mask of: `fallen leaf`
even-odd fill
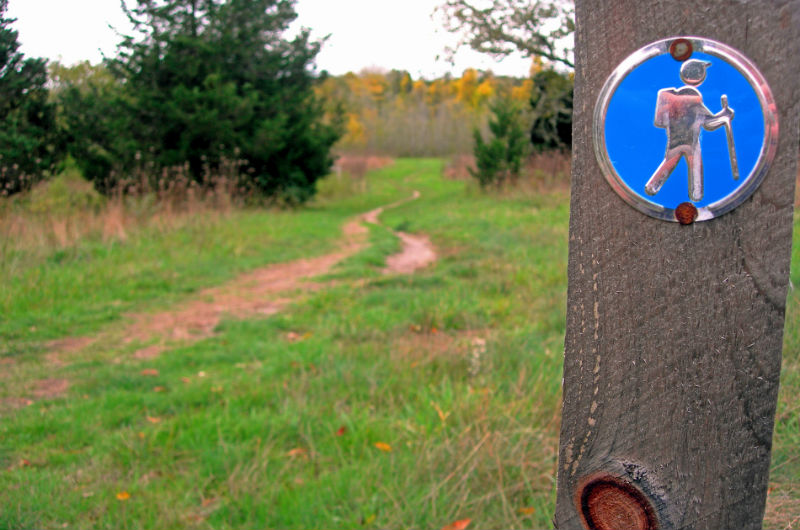
[[[159,423],[161,422],[161,418],[157,417],[153,417],[147,416],[146,418],[148,422],[155,424]]]
[[[216,502],[217,499],[215,498],[207,498],[202,500],[201,504],[203,507],[207,507]]]
[[[20,460],[20,466],[23,467],[28,467],[32,465],[30,461],[28,459],[24,459],[24,458]]]
[[[190,383],[190,378],[186,377],[182,377],[181,380],[184,383]]]
[[[206,377],[207,374],[203,371],[199,371],[197,375],[198,377],[202,378]]]
[[[438,404],[432,401],[430,403],[434,408],[436,410],[441,422],[444,423],[447,418],[450,414],[449,412],[445,413],[439,406]]]
[[[138,438],[143,439],[145,438],[145,436],[144,432],[138,432],[137,434]]]
[[[306,456],[307,454],[307,449],[303,448],[295,448],[287,452],[287,456],[291,457]]]
[[[116,494],[116,498],[121,501],[125,501],[129,499],[130,499],[131,495],[129,492],[125,491],[121,491]]]
[[[336,432],[336,436],[343,436],[346,432],[347,431],[346,426],[341,426]]]
[[[211,388],[211,392],[215,393],[219,393],[223,391],[223,387],[221,386],[215,386]]]
[[[363,519],[363,523],[361,523],[365,526],[370,525],[375,522],[376,518],[377,520],[377,516],[376,514],[372,514]]]
[[[438,331],[436,327],[432,327],[431,330],[431,334],[435,334],[439,332]]]
[[[392,447],[388,444],[383,442],[377,442],[373,444],[376,448],[384,452],[390,452],[392,451]]]
[[[160,372],[156,369],[143,369],[140,373],[141,375],[146,376],[158,376]]]
[[[463,530],[467,528],[471,523],[471,519],[461,519],[463,520],[458,520],[442,528],[442,530]]]
[[[155,392],[163,392],[165,391],[165,387],[161,386],[157,386],[153,388],[154,393]]]
[[[523,508],[519,508],[518,513],[522,515],[532,515],[537,510],[533,507],[521,507]]]

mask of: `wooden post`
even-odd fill
[[[562,418],[555,527],[561,530],[588,528],[629,529],[633,528],[746,530],[762,528],[781,359],[786,294],[789,272],[800,109],[800,3],[796,0],[694,0],[576,0],[576,64],[567,323]],[[593,149],[593,114],[598,95],[610,73],[631,53],[653,41],[682,35],[714,39],[738,50],[756,64],[772,90],[780,123],[777,153],[759,189],[739,207],[717,218],[684,226],[649,217],[627,205],[605,180]]]

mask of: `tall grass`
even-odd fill
[[[164,170],[157,179],[148,173],[140,172],[121,181],[109,197],[102,197],[72,168],[51,180],[40,183],[28,193],[0,201],[0,250],[3,254],[0,264],[7,263],[9,254],[19,252],[46,254],[74,246],[83,240],[110,241],[125,241],[132,231],[147,227],[168,231],[200,219],[207,219],[229,213],[235,205],[242,205],[245,199],[230,175],[220,174],[209,175],[201,185],[189,178],[184,169]]]

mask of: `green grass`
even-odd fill
[[[554,503],[566,289],[568,202],[565,192],[538,196],[485,196],[465,182],[443,180],[437,160],[401,160],[369,176],[366,192],[349,196],[347,184],[335,179],[323,184],[321,198],[308,209],[292,212],[246,210],[162,234],[144,230],[113,246],[92,241],[69,250],[70,259],[14,257],[14,267],[4,266],[0,335],[10,337],[0,355],[16,362],[0,366],[0,397],[24,397],[30,381],[61,378],[71,381],[68,394],[0,415],[0,528],[279,528],[440,528],[458,519],[472,519],[471,528],[550,528]],[[333,270],[330,287],[304,295],[281,313],[265,319],[223,321],[214,337],[168,350],[156,359],[140,361],[130,357],[130,346],[111,342],[92,346],[60,366],[46,362],[47,339],[119,328],[126,312],[162,309],[202,287],[220,283],[249,268],[331,250],[345,221],[374,207],[407,197],[416,189],[422,198],[383,212],[380,226],[370,228],[371,246]],[[799,498],[798,425],[800,294],[790,292],[783,385],[776,427],[774,485],[792,498]],[[438,249],[439,262],[411,276],[382,275],[384,259],[399,247],[388,228],[428,234]],[[800,286],[800,270],[792,270],[793,282]],[[142,369],[157,369],[158,375],[142,375]]]

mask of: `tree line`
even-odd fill
[[[502,107],[520,109],[532,125],[529,136],[539,147],[562,147],[570,143],[572,77],[535,62],[531,78],[507,78],[469,69],[460,78],[414,79],[405,71],[370,71],[334,77],[315,70],[314,61],[322,43],[311,39],[307,29],[288,39],[284,33],[296,16],[293,0],[139,0],[126,11],[135,33],[121,37],[115,55],[94,66],[87,63],[67,66],[22,56],[12,20],[6,16],[7,0],[0,2],[0,195],[16,193],[53,174],[69,159],[103,194],[124,188],[129,175],[145,175],[154,187],[178,175],[203,185],[224,166],[233,169],[240,188],[290,203],[302,203],[313,195],[316,181],[329,172],[334,152],[365,152],[403,156],[447,155],[471,149],[475,131],[490,132],[490,117]]]

